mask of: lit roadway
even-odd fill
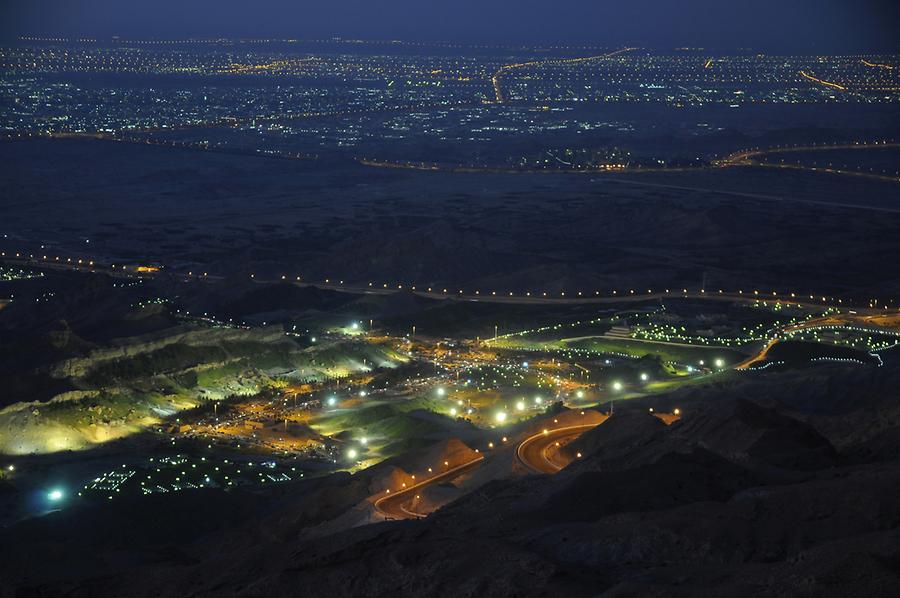
[[[713,167],[726,168],[737,166],[752,166],[812,171],[860,177],[893,182],[900,182],[900,177],[853,170],[848,170],[831,167],[821,167],[792,164],[769,163],[758,159],[765,156],[782,153],[816,152],[834,150],[852,150],[890,148],[899,148],[900,144],[893,142],[884,141],[882,142],[867,142],[847,144],[830,144],[799,146],[792,147],[787,146],[764,149],[754,149],[735,152],[718,161],[713,162]],[[850,205],[844,207],[862,208],[862,206]],[[885,209],[883,211],[897,211]]]
[[[623,53],[633,50],[635,48],[624,48],[603,55],[565,59],[551,59],[537,60],[501,66],[492,76],[491,81],[495,95],[495,102],[499,104],[505,101],[501,86],[501,76],[512,70],[526,68],[534,66],[576,64],[610,58]]]
[[[613,304],[677,298],[685,299],[732,302],[778,301],[787,305],[819,309],[830,306],[837,308],[852,308],[862,314],[876,315],[892,308],[893,302],[879,301],[883,307],[875,307],[870,300],[860,300],[854,305],[853,301],[811,294],[802,296],[792,293],[749,291],[663,290],[642,292],[635,289],[603,295],[588,292],[562,293],[552,296],[548,293],[515,293],[469,291],[429,288],[401,285],[356,285],[322,281],[306,281],[299,278],[263,279],[251,275],[252,280],[258,284],[289,283],[299,287],[310,287],[353,294],[388,295],[404,290],[424,298],[441,300],[451,298],[464,301],[506,304],[531,304],[536,305],[559,304]],[[164,269],[154,272],[138,272],[135,265],[122,265],[108,266],[93,262],[78,264],[74,258],[54,258],[42,259],[3,252],[0,261],[12,264],[52,269],[102,273],[122,278],[149,277],[168,275],[186,279],[192,282],[220,282],[226,280],[225,276],[209,275],[200,271],[188,273],[168,272]]]
[[[769,350],[780,341],[779,336],[775,336],[767,342],[759,352],[746,360],[736,365],[734,369],[741,370],[749,369],[754,365],[765,361]]]
[[[395,492],[387,492],[374,502],[374,509],[386,519],[402,519],[423,517],[426,515],[417,513],[408,508],[408,504],[414,500],[422,489],[431,485],[451,480],[479,466],[484,459],[484,454],[479,454],[469,462],[454,467],[432,477]]]
[[[558,448],[577,438],[585,432],[598,426],[601,422],[595,422],[590,424],[563,427],[555,429],[546,429],[525,439],[517,448],[517,456],[520,462],[532,472],[552,474],[557,472],[567,465],[568,461],[560,456]]]

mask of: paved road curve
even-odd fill
[[[536,473],[545,473],[552,474],[557,472],[568,464],[556,451],[557,443],[561,446],[577,438],[586,431],[594,428],[601,423],[595,423],[563,427],[555,429],[546,429],[524,440],[517,448],[517,457],[528,469]]]
[[[484,455],[480,454],[475,458],[464,464],[454,467],[445,472],[441,473],[403,489],[395,492],[386,493],[374,503],[374,509],[386,519],[403,519],[424,517],[424,514],[414,512],[407,508],[408,503],[415,499],[419,492],[427,486],[451,480],[479,466],[484,459]]]

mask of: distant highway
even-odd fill
[[[374,502],[374,509],[386,519],[403,519],[423,517],[427,514],[417,513],[406,507],[409,503],[413,501],[421,490],[431,485],[449,481],[479,466],[484,459],[484,455],[480,454],[475,458],[468,462],[450,469],[444,472],[410,486],[394,492],[388,492]]]
[[[820,172],[850,176],[854,176],[889,182],[900,182],[900,176],[855,170],[837,168],[832,166],[822,167],[799,164],[771,163],[757,159],[768,155],[788,153],[799,153],[844,150],[858,150],[869,149],[900,148],[900,144],[892,141],[872,142],[792,146],[744,150],[730,154],[724,158],[713,162],[713,167],[720,168],[726,168],[738,166],[750,166]],[[838,206],[862,208],[851,204],[828,204]],[[887,208],[865,208],[883,211],[900,211]]]
[[[624,48],[602,55],[564,59],[561,58],[537,60],[505,65],[501,66],[493,75],[491,79],[491,83],[495,94],[495,103],[505,103],[505,98],[501,85],[501,79],[503,75],[513,70],[536,66],[577,64],[614,57],[614,56],[634,50],[634,48]]]
[[[513,293],[469,291],[429,288],[401,285],[358,285],[338,283],[327,281],[310,281],[285,277],[278,279],[263,279],[251,275],[253,282],[260,284],[289,283],[299,287],[311,287],[352,294],[391,295],[403,289],[423,298],[442,300],[451,298],[462,301],[509,304],[550,305],[599,304],[612,304],[667,299],[683,299],[734,302],[778,301],[787,304],[819,309],[823,307],[852,308],[862,314],[877,315],[893,308],[893,302],[880,301],[881,307],[867,307],[862,302],[855,304],[850,300],[811,294],[800,296],[795,293],[762,292],[757,290],[739,291],[698,291],[670,289],[641,292],[635,289],[602,295],[597,292],[560,293],[554,296],[548,293]],[[51,269],[85,272],[99,272],[117,277],[131,278],[137,276],[152,277],[168,275],[194,282],[220,282],[226,280],[225,276],[208,274],[200,271],[188,273],[167,272],[164,268],[154,272],[138,272],[135,265],[122,265],[108,266],[93,262],[78,263],[76,259],[43,259],[5,254],[0,256],[0,261],[12,264]]]

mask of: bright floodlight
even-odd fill
[[[359,392],[359,396],[361,397],[365,397],[366,395],[366,391],[364,390],[360,390]]]
[[[540,396],[536,396],[534,399],[535,404],[539,404],[542,402],[542,398]]]
[[[359,328],[359,324],[357,322],[353,322],[351,326],[351,327],[353,330],[357,330]]]
[[[62,499],[64,495],[63,491],[59,489],[54,489],[47,493],[47,498],[51,501],[56,502]]]
[[[496,412],[495,418],[497,422],[502,423],[506,421],[507,416],[506,412],[501,411],[497,413]]]
[[[649,378],[648,374],[644,373],[641,373],[640,375],[640,379],[643,381],[647,381]]]
[[[622,386],[621,382],[615,381],[612,386],[613,390],[618,391],[622,390],[623,386]]]
[[[584,395],[583,391],[580,390],[576,392],[576,396],[580,399],[584,397]]]
[[[450,411],[450,415],[452,416],[456,416],[457,414],[457,409],[455,408],[451,408]]]
[[[334,406],[336,403],[336,398],[332,396],[328,398],[328,402],[327,400],[329,406]]]
[[[444,396],[446,391],[445,390],[443,387],[439,387],[436,392],[438,396]]]
[[[360,443],[364,445],[368,444],[367,443],[367,439],[368,438],[364,437],[360,439]]]
[[[715,360],[715,365],[717,368],[721,368],[724,367],[725,363],[723,359],[720,358]]]
[[[351,459],[355,459],[357,456],[357,451],[354,449],[349,449],[347,453],[348,458]]]
[[[516,409],[519,411],[523,411],[525,408],[525,403],[524,401],[520,401],[516,403]]]
[[[522,364],[522,367],[527,369],[529,367],[529,363],[528,361],[524,361]]]

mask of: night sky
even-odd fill
[[[895,51],[900,49],[900,2],[893,0],[645,0],[610,1],[606,0],[319,0],[91,0],[0,0],[0,35],[7,39],[21,35],[64,35],[125,36],[171,38],[187,36],[274,36],[306,39],[336,36],[376,39],[437,40],[501,42],[587,42],[599,45],[630,44],[663,48],[683,46],[718,48],[748,48],[809,53],[847,51]]]

